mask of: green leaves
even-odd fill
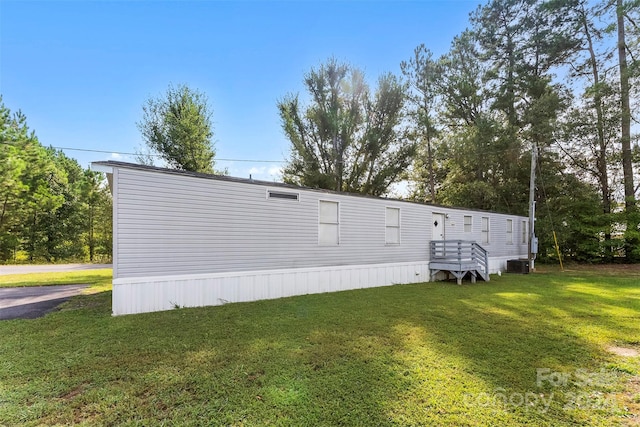
[[[99,250],[89,249],[91,262],[97,253],[111,258],[111,199],[101,174],[82,169],[76,160],[67,157],[60,151],[44,148],[28,128],[25,117],[20,113],[12,114],[2,103],[0,97],[0,262],[16,261],[19,254],[32,261],[83,260],[87,251],[85,244],[91,235],[94,241],[106,237]],[[100,217],[104,227],[96,231],[95,221],[90,223],[92,217]],[[84,191],[90,182],[94,189],[93,193]]]
[[[317,69],[312,69],[304,78],[305,86],[311,98],[310,106],[301,106],[297,95],[289,95],[278,102],[282,127],[291,144],[291,157],[284,171],[284,181],[307,186],[375,195],[386,194],[391,185],[399,180],[402,172],[411,164],[415,150],[415,144],[406,138],[400,126],[404,117],[405,87],[395,76],[388,74],[381,76],[378,81],[378,87],[372,95],[361,71],[348,65],[339,63],[335,59],[331,59]]]
[[[214,165],[215,149],[212,141],[213,135],[211,120],[212,113],[206,95],[185,85],[179,85],[175,87],[170,85],[163,97],[150,98],[143,107],[143,119],[138,125],[145,142],[151,153],[145,154],[139,153],[138,159],[144,163],[149,163],[154,154],[163,159],[169,167],[177,169],[203,173],[214,173]]]

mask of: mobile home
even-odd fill
[[[521,216],[446,207],[300,187],[278,183],[186,172],[119,162],[93,162],[93,168],[107,173],[113,196],[113,315],[166,310],[178,306],[204,306],[395,284],[425,282],[449,272],[488,279],[488,274],[504,269],[507,259],[527,256],[527,219]],[[484,258],[479,268],[450,268],[441,263],[457,253],[462,264]],[[459,253],[468,249],[473,257],[461,260]]]

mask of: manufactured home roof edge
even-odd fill
[[[91,163],[93,170],[93,165],[141,170],[169,174],[232,182],[258,185],[285,188],[296,190],[302,190],[330,194],[380,200],[385,200],[429,206],[446,209],[463,210],[467,211],[493,213],[497,214],[519,216],[523,217],[525,216],[509,213],[470,208],[443,205],[402,199],[376,196],[357,193],[343,192],[332,190],[302,186],[280,182],[259,180],[222,175],[210,174],[166,168],[154,166],[108,160],[110,161],[96,161]],[[105,172],[101,168],[94,170]]]

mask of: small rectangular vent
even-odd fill
[[[268,198],[271,199],[276,199],[295,200],[299,200],[299,194],[297,193],[280,192],[272,191],[268,191]]]

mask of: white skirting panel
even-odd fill
[[[241,302],[280,298],[290,296],[401,284],[425,282],[429,280],[428,262],[381,264],[256,271],[133,278],[118,278],[113,281],[113,315],[119,315],[168,310],[178,307],[189,307],[212,306],[233,302]]]

